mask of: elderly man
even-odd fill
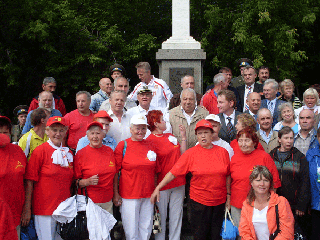
[[[279,85],[274,79],[269,79],[265,81],[263,88],[263,93],[265,97],[266,98],[262,100],[261,104],[261,108],[265,108],[269,109],[273,117],[272,128],[275,126],[278,121],[279,115],[280,117],[280,112],[278,108],[284,101],[280,100],[276,97],[278,91]]]
[[[270,74],[269,67],[267,66],[262,66],[258,68],[258,76],[259,80],[257,82],[258,84],[262,84],[263,85],[266,80],[269,79]]]
[[[248,93],[246,104],[247,104],[249,108],[245,113],[248,113],[255,118],[256,121],[257,119],[257,115],[259,108],[260,110],[261,104],[261,95],[259,93],[253,92],[249,94]]]
[[[86,135],[86,131],[87,125],[93,121],[93,115],[94,115],[90,109],[89,108],[91,100],[91,94],[86,91],[79,91],[76,95],[76,101],[77,109],[67,114],[64,118],[69,129],[68,128],[67,143],[68,147],[74,152],[75,152],[79,139],[85,136]]]
[[[298,133],[295,137],[294,147],[295,147],[301,152],[305,155],[309,149],[316,147],[318,143],[316,131],[314,128],[315,119],[315,115],[313,111],[308,109],[305,109],[300,112],[299,117],[299,124],[301,128]]]
[[[52,77],[47,77],[43,79],[42,89],[45,91],[51,92],[53,94],[53,98],[54,100],[52,105],[52,109],[55,109],[60,111],[63,117],[67,113],[66,110],[65,105],[63,101],[58,95],[54,94],[54,92],[56,89],[57,83],[56,85],[56,80]],[[35,109],[39,107],[39,96],[37,96],[31,101],[28,112]]]
[[[214,84],[214,88],[210,91],[205,94],[201,100],[201,101],[200,105],[204,107],[208,110],[210,114],[218,114],[219,112],[219,110],[217,106],[217,96],[220,91],[225,89],[228,87],[228,83],[226,75],[222,73],[218,73],[220,74],[215,75],[213,80]]]
[[[99,84],[100,90],[95,94],[91,96],[91,99],[90,110],[94,112],[98,112],[102,103],[103,102],[108,99],[110,94],[112,90],[113,85],[110,79],[108,78],[102,78],[99,82]]]
[[[167,108],[172,97],[172,94],[166,82],[161,79],[158,79],[151,75],[151,68],[149,63],[147,62],[139,62],[136,66],[138,76],[141,81],[140,83],[136,85],[133,91],[129,96],[128,98],[135,101],[137,100],[137,91],[140,87],[144,86],[148,86],[148,88],[152,90],[153,94],[153,98],[150,105],[156,108]]]
[[[246,103],[247,97],[249,93],[254,92],[262,93],[263,90],[262,85],[256,83],[255,80],[257,76],[256,69],[250,66],[247,66],[243,71],[244,82],[245,84],[236,88],[239,93],[240,99],[243,112],[244,112],[249,109],[249,107]]]
[[[102,110],[95,114],[93,120],[94,121],[101,123],[103,127],[103,131],[107,134],[110,128],[110,123],[114,121],[113,120],[106,111]],[[102,143],[102,144],[109,147],[114,151],[117,144],[114,138],[111,137],[107,135],[103,138]],[[89,145],[90,142],[87,136],[87,135],[83,137],[78,141],[76,152],[77,152],[88,145]]]
[[[114,80],[114,90],[117,91],[124,91],[126,95],[128,94],[129,90],[129,84],[128,80],[124,77],[120,76]],[[128,98],[127,99],[124,106],[125,110],[127,110],[129,109],[137,106],[135,102],[135,101],[132,100]],[[110,109],[110,104],[109,99],[106,99],[101,105],[101,106],[99,110],[103,110],[108,112]]]
[[[121,141],[126,139],[130,137],[131,136],[130,129],[130,120],[132,116],[128,114],[124,107],[126,100],[126,93],[123,91],[116,90],[112,92],[111,92],[109,100],[110,102],[110,109],[108,112],[109,116],[114,120],[110,123],[110,128],[108,134],[111,137],[115,139],[117,144]]]
[[[50,117],[57,116],[62,116],[62,115],[59,110],[55,109],[52,108],[53,100],[53,95],[52,93],[47,91],[44,91],[39,94],[39,107],[45,108],[46,110],[50,112]],[[32,110],[28,113],[27,117],[26,122],[21,133],[24,134],[30,131],[31,128],[33,127],[31,123],[31,114],[33,110]]]
[[[187,75],[181,78],[181,85],[182,89],[190,88],[193,89],[195,88],[195,81],[193,76]],[[177,94],[174,94],[170,101],[169,108],[170,109],[171,109],[180,105],[180,93],[175,93]],[[202,97],[202,94],[196,93],[197,103],[197,105],[199,105]]]
[[[197,107],[196,102],[196,94],[194,90],[190,88],[182,90],[180,98],[181,98],[181,102],[180,106],[174,108],[169,111],[169,119],[172,129],[173,135],[177,138],[180,143],[181,139],[179,127],[180,124],[185,126],[186,130],[187,138],[187,147],[188,149],[196,145],[197,140],[194,129],[198,121],[205,118],[209,113],[208,111],[201,107]]]
[[[257,136],[259,137],[259,141],[263,147],[266,152],[268,153],[276,147],[279,146],[278,137],[278,132],[272,130],[272,116],[270,111],[266,108],[263,108],[258,111],[257,121],[259,125],[259,129],[257,132]]]
[[[219,112],[218,117],[219,115],[221,125],[221,129],[219,133],[219,137],[225,141],[229,143],[236,137],[236,130],[235,126],[237,123],[237,116],[241,113],[235,110],[236,99],[235,95],[232,91],[228,90],[223,90],[219,92],[218,97],[218,105]]]
[[[28,113],[28,106],[24,105],[20,105],[16,107],[13,112],[14,114],[18,119],[18,124],[12,126],[11,135],[11,139],[13,143],[18,142],[19,140],[22,136],[22,131],[25,124]]]

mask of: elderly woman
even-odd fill
[[[184,153],[186,149],[186,130],[182,125],[180,126],[181,146],[175,137],[169,133],[163,133],[166,129],[166,123],[163,119],[163,113],[158,110],[153,110],[148,113],[147,117],[148,123],[148,127],[152,134],[147,139],[155,148],[159,169],[159,171],[157,179],[159,184],[167,173],[168,173],[180,157],[182,153]],[[162,232],[155,235],[155,240],[165,240],[167,209],[169,204],[169,240],[179,240],[180,238],[182,221],[183,208],[183,204],[185,193],[185,184],[186,182],[185,177],[182,176],[177,178],[165,187],[161,189],[161,195],[160,202],[157,203],[160,213],[162,221],[161,222]]]
[[[300,100],[294,93],[294,89],[295,87],[293,82],[289,79],[284,79],[280,84],[280,90],[282,94],[281,98],[279,99],[287,102],[291,102],[292,107],[295,109],[297,109],[301,107],[302,105]]]
[[[92,200],[95,203],[112,214],[112,209],[113,205],[112,201],[113,195],[113,181],[116,171],[114,155],[113,151],[110,147],[103,145],[102,141],[105,137],[106,133],[103,129],[103,125],[101,123],[94,121],[87,126],[87,137],[90,143],[85,147],[78,151],[75,157],[74,164],[74,175],[78,182],[80,188],[86,187],[88,195]]]
[[[124,231],[127,240],[137,239],[148,240],[151,234],[154,208],[154,206],[150,201],[150,197],[155,187],[156,168],[157,162],[157,156],[152,145],[149,141],[144,140],[147,129],[147,118],[143,115],[134,115],[130,121],[130,126],[131,138],[119,142],[115,150],[116,170],[121,172],[120,177],[119,190],[118,187],[118,175],[115,175],[114,180],[114,196],[113,201],[116,206],[120,205],[120,209]]]
[[[239,229],[240,235],[242,240],[269,240],[272,235],[277,239],[294,239],[294,219],[288,201],[283,197],[276,194],[273,190],[273,176],[270,172],[267,167],[259,165],[255,167],[250,175],[249,179],[251,187],[246,200],[244,201],[241,213],[241,217]],[[279,230],[277,224],[277,217],[279,221]]]
[[[231,212],[234,222],[238,228],[240,217],[242,204],[244,200],[245,200],[249,190],[249,177],[252,171],[256,165],[263,165],[267,167],[272,174],[275,181],[275,189],[281,186],[277,169],[271,157],[263,150],[257,149],[259,139],[257,135],[251,127],[247,127],[238,132],[237,136],[237,140],[239,145],[240,151],[236,152],[234,156],[232,157],[230,165],[231,181],[231,197],[230,201],[231,207]]]
[[[279,107],[280,114],[282,121],[278,122],[274,127],[273,129],[274,131],[278,131],[282,129],[285,125],[286,126],[290,127],[293,131],[295,135],[297,134],[300,129],[300,128],[299,124],[295,122],[295,117],[294,110],[291,103],[289,102],[288,102],[281,104]]]
[[[68,128],[64,118],[60,117],[50,117],[47,123],[47,133],[49,140],[36,148],[33,152],[27,166],[25,178],[26,180],[26,194],[25,205],[23,210],[22,225],[28,225],[31,215],[31,208],[35,216],[35,227],[39,240],[57,239],[61,239],[56,230],[57,223],[51,216],[53,212],[58,206],[63,201],[70,197],[70,189],[73,178],[73,156],[69,148],[61,146]]]
[[[151,197],[152,202],[160,200],[162,196],[160,190],[172,181],[177,177],[184,176],[189,172],[192,174],[190,185],[190,192],[191,224],[194,240],[216,239],[220,239],[220,232],[223,220],[225,206],[229,207],[230,187],[229,164],[230,166],[229,154],[224,148],[212,144],[213,138],[213,128],[210,122],[206,120],[200,120],[195,127],[195,131],[199,144],[185,152],[178,161],[158,185]]]

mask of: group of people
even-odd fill
[[[70,189],[74,186],[86,188],[88,197],[96,204],[122,222],[126,239],[149,239],[152,231],[154,204],[158,206],[161,217],[161,232],[154,235],[156,240],[165,240],[167,227],[170,240],[180,240],[184,202],[188,200],[188,214],[194,240],[219,239],[226,208],[230,210],[235,225],[239,228],[240,238],[266,240],[272,235],[277,239],[293,239],[296,224],[311,239],[320,239],[320,231],[317,226],[320,221],[320,183],[318,157],[320,160],[319,95],[313,87],[304,91],[302,103],[294,93],[294,84],[289,78],[279,83],[269,77],[269,67],[263,66],[256,70],[249,59],[240,59],[239,64],[241,75],[233,79],[231,70],[225,66],[213,79],[213,83],[204,95],[195,92],[195,79],[188,75],[181,78],[181,93],[172,94],[166,82],[151,75],[151,67],[146,61],[136,64],[137,74],[141,81],[129,95],[129,82],[125,77],[125,69],[121,64],[115,64],[110,67],[110,77],[102,78],[99,83],[100,89],[94,96],[86,91],[79,91],[76,95],[76,109],[67,113],[61,98],[54,94],[57,84],[53,77],[44,78],[41,93],[33,99],[29,107],[25,105],[18,106],[14,111],[19,123],[13,126],[7,117],[0,115],[0,152],[3,156],[0,172],[0,208],[10,208],[0,214],[0,235],[4,239],[17,239],[21,232],[33,219],[38,239],[61,239],[57,229],[57,221],[51,216],[59,204],[71,196]],[[167,215],[169,223],[166,228]]]

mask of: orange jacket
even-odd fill
[[[276,218],[275,205],[278,204],[278,208],[280,225],[280,232],[275,240],[294,240],[294,218],[288,201],[284,197],[280,196],[273,192],[272,191],[267,212],[267,218],[268,226],[270,234],[274,233],[277,228]],[[247,201],[244,201],[241,213],[241,217],[239,227],[240,236],[242,237],[242,240],[257,240],[257,239],[252,221],[253,213],[253,206],[249,205]]]

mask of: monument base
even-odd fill
[[[181,77],[186,75],[190,75],[194,77],[195,81],[195,92],[202,94],[203,90],[203,65],[206,58],[206,53],[201,49],[159,49],[156,54],[156,58],[159,65],[159,78],[160,78],[167,82],[168,85],[173,93],[180,93],[182,89],[180,85],[181,83]]]
[[[169,39],[162,43],[162,49],[201,49],[201,44],[192,37],[191,36],[187,37],[173,37],[173,36],[169,38]]]

